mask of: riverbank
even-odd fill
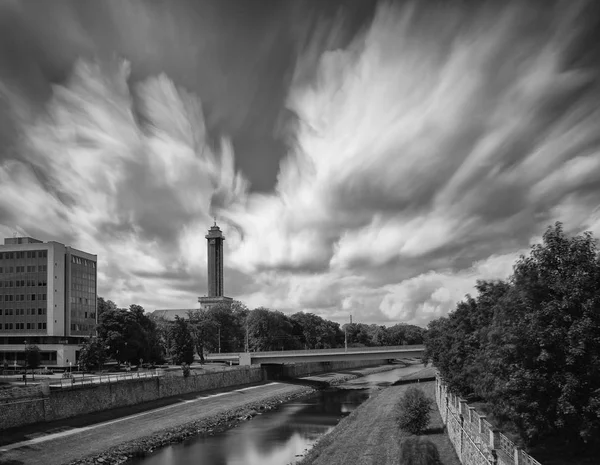
[[[174,404],[88,426],[71,428],[55,433],[49,431],[44,435],[6,446],[0,447],[0,463],[25,463],[33,465],[90,464],[122,464],[133,458],[143,456],[160,447],[179,442],[194,435],[205,434],[232,427],[263,411],[275,408],[281,403],[316,392],[314,386],[300,384],[296,381],[292,384],[276,382],[218,393],[201,393],[193,397],[187,396]],[[399,365],[386,365],[378,367],[326,374],[304,378],[307,384],[324,382],[333,385],[373,373],[395,369]]]
[[[377,392],[350,415],[342,420],[332,432],[323,437],[298,465],[342,465],[350,463],[358,465],[369,464],[397,464],[400,456],[402,441],[410,435],[399,430],[397,423],[398,412],[397,407],[399,399],[410,386],[417,386],[430,398],[434,401],[435,391],[435,382],[428,381],[423,383],[391,386]],[[447,436],[443,431],[443,423],[438,411],[433,409],[430,424],[424,437],[432,441],[438,449],[443,465],[461,465]],[[410,379],[417,379],[428,376],[427,368],[411,375]]]

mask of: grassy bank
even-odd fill
[[[350,463],[358,465],[369,464],[385,465],[398,463],[402,441],[411,435],[398,430],[397,421],[397,401],[410,386],[419,386],[433,401],[435,393],[435,382],[427,382],[418,384],[391,386],[375,394],[350,415],[342,420],[332,432],[322,438],[300,463],[302,465],[344,465]],[[442,429],[443,423],[438,411],[435,407],[432,412],[432,420],[424,437],[432,441],[437,446],[443,465],[461,465],[448,438]]]

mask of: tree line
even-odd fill
[[[196,356],[203,362],[206,353],[229,352],[316,349],[350,347],[423,344],[425,329],[414,325],[398,324],[389,327],[372,324],[354,323],[342,325],[314,314],[299,312],[291,315],[261,307],[251,310],[238,301],[216,305],[208,309],[188,310],[187,315],[170,320],[146,313],[140,305],[131,305],[128,309],[118,308],[114,302],[98,297],[99,323],[97,329],[97,337],[91,338],[81,350],[79,360],[84,367],[92,369],[102,366],[106,359],[112,359],[120,363],[159,363],[190,364]]]
[[[565,447],[575,450],[597,443],[600,433],[600,261],[595,240],[589,231],[571,238],[566,236],[560,222],[545,231],[542,243],[533,246],[528,256],[523,256],[513,265],[513,274],[505,281],[477,281],[477,296],[467,295],[448,316],[432,321],[425,336],[426,357],[433,362],[454,391],[473,401],[484,401],[494,417],[514,430],[527,445],[541,447],[557,441]]]

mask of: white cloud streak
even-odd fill
[[[152,308],[193,306],[203,290],[206,257],[204,235],[214,213],[225,222],[227,264],[253,281],[236,295],[251,307],[263,305],[288,311],[306,310],[341,320],[353,313],[355,320],[423,324],[448,312],[474,286],[476,278],[506,279],[516,258],[553,220],[564,220],[575,233],[586,227],[598,232],[597,189],[600,173],[597,100],[598,86],[586,68],[570,69],[564,65],[575,18],[550,8],[541,15],[516,2],[497,11],[482,9],[470,13],[448,6],[425,10],[415,3],[402,8],[382,4],[368,30],[346,48],[318,54],[319,47],[307,47],[307,55],[299,60],[287,104],[300,118],[293,131],[295,144],[281,164],[275,193],[248,194],[248,183],[234,168],[233,146],[225,139],[215,151],[207,142],[202,102],[163,75],[132,84],[127,62],[102,64],[79,61],[65,85],[56,86],[46,114],[36,118],[20,113],[27,164],[15,161],[0,166],[0,229],[7,232],[16,217],[23,230],[57,240],[67,237],[78,247],[100,255],[100,292],[123,306],[133,302]]]

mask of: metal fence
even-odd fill
[[[494,432],[493,426],[480,414],[475,409],[469,409],[468,404],[459,397],[449,391],[447,386],[438,374],[436,381],[440,395],[436,397],[437,402],[443,421],[445,418],[449,433],[459,428],[469,444],[476,448],[481,460],[476,462],[487,465],[496,463],[496,456],[499,452],[502,456],[502,463],[508,463],[516,465],[541,465],[541,463],[519,448],[506,436],[500,432]],[[459,451],[464,442],[461,434],[461,445],[454,444],[460,459],[463,460]],[[463,421],[461,428],[459,415],[462,415]],[[446,402],[449,408],[446,409]]]
[[[381,346],[363,347],[339,348],[317,349],[295,350],[265,351],[249,352],[254,355],[279,355],[283,354],[296,355],[321,354],[338,353],[355,353],[370,352],[405,351],[424,350],[424,345],[403,345],[401,346]],[[233,352],[229,353],[212,353],[207,355],[207,358],[227,356],[238,356],[245,353],[243,352]]]
[[[140,372],[134,372],[114,374],[91,375],[87,376],[67,378],[63,378],[49,383],[50,388],[69,388],[77,386],[92,385],[97,384],[122,382],[120,381],[159,377],[163,375],[163,371],[155,370],[154,371]]]

